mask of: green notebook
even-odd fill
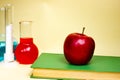
[[[85,65],[72,65],[67,62],[63,54],[46,53],[42,53],[36,61],[32,64],[31,68],[36,69],[40,69],[53,70],[57,70],[62,71],[60,70],[65,71],[63,70],[68,71],[79,71],[92,72],[103,73],[101,72],[106,73],[118,73],[117,75],[120,79],[120,57],[106,56],[93,56],[93,57],[90,62],[89,64]],[[42,77],[44,78],[44,74]],[[53,77],[54,78],[52,75],[51,78]],[[35,76],[38,77],[40,76]],[[35,77],[34,75],[33,77]]]

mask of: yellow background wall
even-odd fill
[[[96,43],[96,47],[95,52],[96,55],[107,55],[120,56],[120,0],[0,0],[0,6],[2,6],[7,3],[10,3],[14,5],[14,36],[19,42],[19,21],[25,20],[29,20],[33,21],[32,29],[32,33],[34,38],[34,43],[38,46],[40,53],[43,52],[49,52],[62,53],[63,51],[63,44],[66,37],[69,33],[76,32],[80,32],[82,31],[82,27],[86,27],[85,34],[89,36],[93,37]]]

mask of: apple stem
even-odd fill
[[[85,27],[83,27],[82,31],[82,35],[83,33],[84,35]]]

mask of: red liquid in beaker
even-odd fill
[[[20,38],[20,42],[17,47],[15,51],[16,60],[21,64],[31,64],[37,59],[38,55],[38,49],[34,43],[33,42],[33,38]]]

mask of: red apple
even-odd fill
[[[67,36],[64,43],[64,55],[66,59],[70,64],[79,65],[83,65],[89,63],[89,62],[91,59],[94,53],[95,46],[95,42],[94,42],[93,38],[90,37],[84,34],[83,33],[85,28],[83,28],[83,32],[81,33],[72,33]]]

